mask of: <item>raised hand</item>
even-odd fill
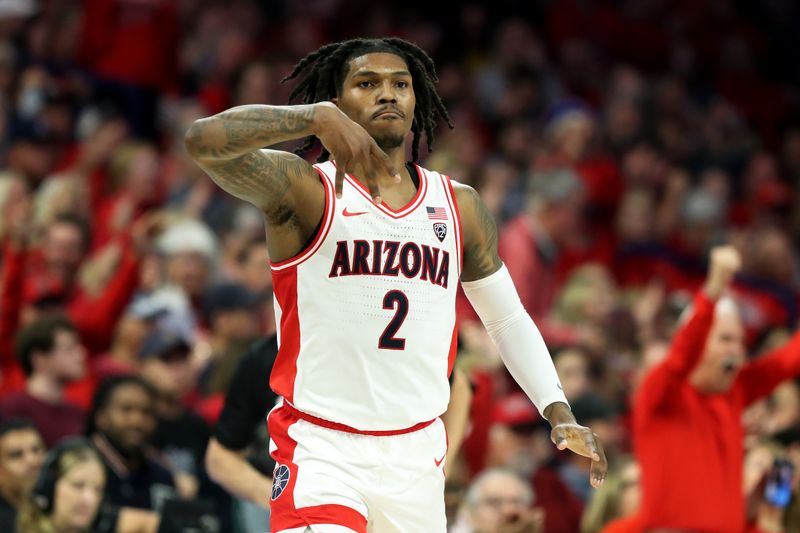
[[[344,178],[345,174],[358,166],[364,171],[364,177],[374,203],[381,203],[381,198],[378,183],[378,176],[385,174],[392,176],[399,182],[401,177],[388,155],[380,149],[375,141],[364,128],[350,119],[332,103],[328,102],[317,104],[318,124],[315,134],[332,156],[336,164],[335,187],[337,198],[341,197]]]
[[[728,245],[713,247],[710,256],[710,264],[705,286],[704,291],[709,298],[715,299],[719,297],[723,290],[733,278],[736,273],[741,267],[742,262],[740,253],[735,247]]]

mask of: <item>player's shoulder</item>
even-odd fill
[[[477,191],[472,187],[463,183],[452,177],[442,173],[422,167],[419,164],[418,167],[426,173],[430,177],[440,177],[451,186],[456,197],[456,201],[460,208],[464,204],[473,204],[475,200],[479,198]]]

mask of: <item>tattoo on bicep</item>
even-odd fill
[[[277,152],[265,153],[259,150],[231,160],[221,161],[208,167],[209,172],[214,181],[229,193],[261,208],[267,215],[279,211],[283,206],[292,180],[302,176],[302,166],[305,162],[293,154]]]
[[[470,270],[477,275],[487,275],[492,273],[500,267],[501,262],[497,254],[498,242],[498,234],[497,225],[492,214],[480,198],[477,192],[473,191],[472,199],[476,215],[475,226],[476,230],[465,252],[465,259],[468,260]]]

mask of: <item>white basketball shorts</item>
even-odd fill
[[[444,502],[444,459],[447,449],[447,440],[444,425],[440,419],[397,432],[380,432],[366,433],[334,423],[320,420],[300,412],[287,403],[274,408],[268,418],[271,455],[276,462],[271,500],[270,524],[273,532],[288,533],[392,533],[444,533],[446,529]]]

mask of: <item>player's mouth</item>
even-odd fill
[[[381,118],[390,119],[400,119],[404,118],[404,114],[400,110],[396,108],[384,108],[373,115],[373,119],[383,119]]]

